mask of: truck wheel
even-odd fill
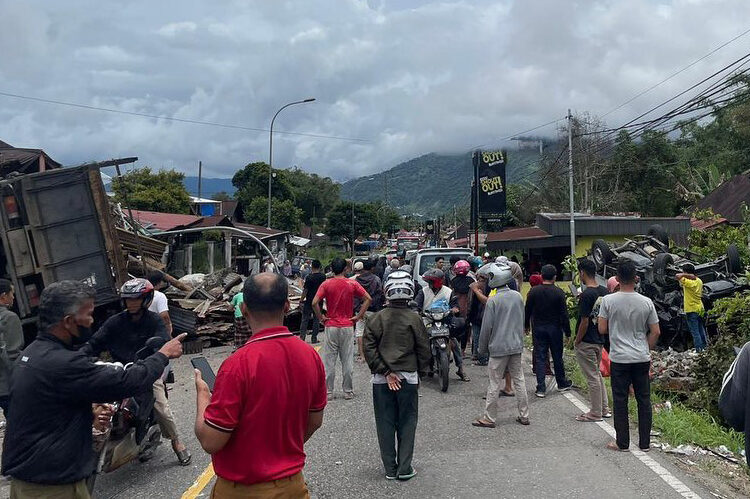
[[[658,224],[654,224],[649,227],[647,235],[656,239],[662,243],[667,246],[669,245],[669,237],[667,232],[662,226]]]
[[[741,274],[744,270],[740,256],[738,248],[735,244],[730,244],[727,248],[727,269],[729,274]]]
[[[653,271],[654,279],[656,283],[663,286],[667,284],[667,267],[673,264],[673,259],[671,254],[665,253],[661,253],[656,255],[653,264]]]
[[[594,260],[599,270],[603,269],[605,265],[611,263],[614,258],[614,254],[605,240],[598,239],[593,241],[591,251]]]

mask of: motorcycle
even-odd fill
[[[97,463],[95,471],[88,481],[89,493],[93,492],[97,475],[104,473],[109,473],[136,459],[144,463],[152,458],[155,450],[161,442],[161,431],[156,419],[154,408],[155,401],[152,389],[135,396],[112,403],[113,413],[109,429],[100,433],[94,431],[94,449],[97,454]],[[156,352],[166,343],[163,338],[153,337],[148,340],[143,348],[136,353],[136,358],[141,361]],[[123,364],[116,362],[96,362],[100,365],[105,365],[114,369],[129,369],[134,363]]]
[[[441,386],[441,392],[447,392],[449,384],[449,373],[451,342],[451,332],[461,327],[461,318],[454,317],[446,301],[444,300],[438,300],[427,310],[423,314],[423,318],[428,334],[432,356],[431,365],[433,369],[429,374],[430,377],[437,373]]]

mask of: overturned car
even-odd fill
[[[589,257],[595,262],[599,275],[605,280],[616,274],[617,264],[623,260],[629,260],[635,264],[639,279],[637,291],[653,300],[660,320],[661,336],[659,342],[660,347],[684,350],[690,347],[692,339],[688,329],[683,308],[683,296],[681,287],[675,276],[682,271],[683,265],[689,263],[695,266],[695,273],[703,282],[703,296],[704,308],[708,311],[717,299],[729,296],[748,288],[747,281],[740,276],[745,272],[737,246],[728,245],[725,255],[710,261],[687,250],[669,246],[668,234],[661,226],[653,225],[646,235],[636,236],[620,245],[613,245],[603,240],[594,240]],[[709,315],[706,322],[707,331],[710,337],[716,330]]]

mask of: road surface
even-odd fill
[[[323,426],[307,444],[308,462],[304,472],[313,498],[371,498],[392,497],[426,498],[543,497],[611,498],[649,498],[712,497],[708,491],[675,466],[668,457],[660,453],[619,453],[606,450],[608,424],[578,423],[573,419],[580,411],[580,395],[551,392],[545,400],[534,397],[530,369],[526,372],[529,395],[531,426],[516,424],[516,403],[514,398],[501,398],[497,429],[474,428],[469,423],[482,412],[488,376],[482,367],[468,367],[472,382],[462,383],[453,376],[448,393],[440,393],[435,382],[429,380],[420,387],[419,418],[414,463],[419,475],[408,482],[386,482],[380,461],[375,433],[369,374],[365,364],[355,363],[355,399],[346,402],[340,394],[326,408]],[[214,477],[209,458],[199,447],[193,433],[195,403],[189,354],[173,363],[177,380],[170,392],[170,400],[181,434],[193,455],[193,462],[187,467],[179,467],[167,441],[158,448],[154,459],[146,463],[134,462],[112,473],[99,477],[95,493],[96,498],[184,498],[209,497]],[[230,352],[228,347],[206,350],[204,354],[215,369]],[[7,497],[8,486],[0,486],[0,497]]]

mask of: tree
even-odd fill
[[[120,178],[114,178],[112,182],[112,188],[115,194],[115,200],[125,206],[126,200],[130,208],[143,210],[172,213],[190,213],[190,197],[183,183],[185,175],[174,170],[160,170],[154,174],[149,166],[129,171]]]
[[[212,200],[219,201],[229,201],[233,199],[226,191],[219,191],[221,192],[214,193],[211,197]]]
[[[235,196],[244,206],[248,206],[253,202],[255,198],[265,198],[267,204],[268,188],[269,165],[263,162],[255,162],[247,165],[242,169],[235,173],[232,179],[232,183],[237,190]],[[283,200],[292,199],[292,191],[291,186],[287,180],[287,171],[274,169],[273,172],[275,176],[272,182],[272,198]]]
[[[285,179],[291,187],[291,193],[296,206],[304,211],[303,219],[305,223],[310,224],[314,218],[324,218],[339,200],[340,186],[329,177],[322,177],[316,174],[311,174],[295,167],[293,170],[284,171]]]
[[[272,197],[271,228],[292,232],[298,232],[303,213],[301,209],[297,208],[291,200],[280,200]],[[262,197],[255,197],[249,204],[245,206],[244,215],[248,223],[265,226],[267,222],[267,199]]]
[[[344,239],[348,242],[352,242],[352,237],[365,236],[378,231],[378,225],[377,216],[371,205],[354,203],[349,201],[341,201],[335,205],[329,213],[328,217],[327,234],[331,237],[340,237]]]

